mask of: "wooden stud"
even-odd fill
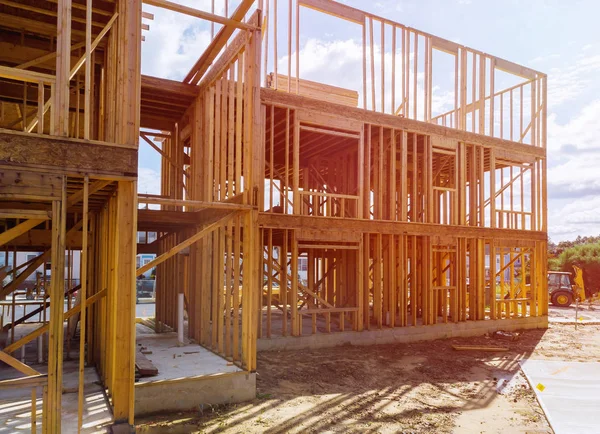
[[[83,193],[82,237],[82,246],[80,262],[80,304],[81,308],[80,319],[79,367],[78,404],[78,432],[81,432],[83,421],[84,395],[84,384],[85,354],[87,307],[87,277],[88,245],[88,214],[89,210],[88,197],[89,188],[87,175],[84,180]],[[88,4],[88,7],[91,11],[91,4]]]

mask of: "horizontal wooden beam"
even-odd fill
[[[12,204],[18,201],[22,202],[18,205],[26,210],[25,204],[21,201],[33,201],[40,200],[47,201],[53,198],[58,198],[60,193],[60,187],[62,184],[62,178],[57,175],[49,174],[44,172],[26,171],[19,167],[2,167],[0,181],[0,197],[4,199],[13,199]]]
[[[52,243],[52,236],[51,229],[33,229],[23,234],[6,244],[12,247],[16,247],[17,251],[25,252],[38,251],[43,251],[51,247]],[[66,238],[66,247],[75,250],[80,250],[82,244],[81,231],[78,230],[69,234]]]
[[[159,246],[153,242],[154,243],[138,243],[137,245],[136,252],[138,255],[141,254],[159,254]]]
[[[30,5],[17,2],[9,0],[0,0],[0,4],[34,13],[52,17],[57,17],[57,12],[53,10],[36,7]],[[79,23],[86,24],[86,18],[77,16],[71,14],[71,21]],[[91,21],[92,26],[97,27],[102,27],[103,23],[96,21]]]
[[[9,67],[0,65],[0,77],[6,78],[18,81],[25,81],[31,83],[55,83],[56,79],[55,76],[32,71]]]
[[[305,97],[285,92],[281,92],[270,89],[261,88],[261,99],[263,103],[276,105],[281,107],[300,108],[306,110],[340,117],[366,123],[399,129],[409,132],[416,132],[422,134],[433,134],[469,144],[477,144],[489,147],[495,147],[511,152],[517,152],[527,154],[542,158],[546,158],[546,149],[534,146],[522,144],[516,142],[446,127],[429,123],[372,111],[355,108]]]
[[[168,139],[172,138],[171,134],[169,133],[159,133],[148,131],[140,130],[140,135],[145,135],[148,137],[158,138],[163,139]]]
[[[428,223],[398,222],[378,220],[365,220],[350,218],[337,218],[289,215],[266,213],[259,213],[258,224],[263,227],[283,229],[310,229],[353,232],[364,233],[376,233],[406,235],[439,236],[490,239],[496,238],[500,239],[546,241],[548,236],[545,232],[522,230],[485,228],[470,226],[445,225]]]
[[[137,176],[137,147],[123,146],[104,142],[56,137],[0,129],[0,164],[18,167],[18,168],[29,167],[44,169],[49,172],[70,175],[78,175],[87,174],[91,176],[100,175]]]
[[[521,65],[519,65],[513,62],[499,58],[494,58],[495,64],[495,68],[511,74],[516,75],[522,78],[533,80],[544,74],[539,73],[536,71]]]
[[[362,11],[344,4],[329,0],[298,0],[298,3],[303,6],[341,18],[355,23],[360,25],[364,25],[366,14]]]
[[[298,249],[308,249],[312,250],[316,249],[325,250],[358,250],[360,246],[356,245],[351,245],[329,244],[302,244],[298,243]]]
[[[189,7],[176,3],[165,0],[143,0],[143,3],[149,5],[169,10],[202,19],[245,30],[254,30],[256,28],[240,21],[221,16]]]
[[[38,20],[26,18],[10,14],[0,13],[0,23],[5,27],[20,31],[25,31],[35,35],[44,35],[50,37],[56,37],[57,31],[56,21],[52,24]],[[73,29],[72,30],[72,34],[78,38],[74,38],[73,42],[79,42],[85,36],[85,32]]]
[[[45,262],[49,260],[51,255],[51,249],[48,249],[40,255],[35,258],[28,267],[21,272],[18,276],[7,285],[0,289],[0,299],[2,299],[7,295],[17,289],[20,284],[24,282],[26,278],[30,275],[39,267]],[[81,220],[68,230],[66,236],[68,237],[80,230],[82,226],[82,222]]]
[[[203,201],[187,200],[158,197],[152,195],[138,194],[138,203],[145,204],[155,204],[169,206],[184,206],[187,208],[215,209],[232,210],[250,210],[254,208],[250,205],[224,202],[213,202]]]
[[[143,128],[154,128],[164,130],[172,130],[175,128],[175,124],[180,120],[180,117],[169,116],[169,117],[151,114],[145,110],[142,102],[141,112],[140,119],[140,126]]]
[[[453,349],[457,351],[472,351],[495,352],[505,352],[509,351],[509,347],[489,346],[464,345],[452,345]]]
[[[161,263],[180,252],[184,249],[190,246],[208,234],[228,223],[235,216],[236,212],[232,212],[213,224],[211,224],[201,230],[184,241],[173,247],[145,265],[136,270],[136,276],[139,276]]]
[[[458,55],[459,45],[455,43],[438,37],[432,36],[431,39],[433,48],[447,53],[453,55]]]
[[[0,210],[0,219],[36,219],[45,221],[51,219],[51,212],[43,210],[25,210],[13,209],[11,210]]]
[[[183,229],[184,227],[197,226],[200,222],[196,213],[183,211],[160,210],[144,209],[138,209],[138,231],[170,231],[172,230]]]
[[[141,86],[142,90],[146,90],[157,91],[172,94],[178,96],[186,96],[194,99],[199,93],[199,89],[197,86],[177,81],[146,75],[141,75]]]
[[[37,375],[32,375],[24,377],[12,379],[4,380],[0,381],[0,390],[20,389],[24,389],[37,387],[44,386],[47,382],[47,374],[39,374]]]

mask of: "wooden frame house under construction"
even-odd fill
[[[134,424],[134,415],[251,399],[255,394],[256,353],[261,350],[314,348],[348,343],[365,344],[481,334],[492,330],[547,327],[546,74],[330,0],[213,0],[210,12],[163,0],[0,0],[0,246],[3,250],[2,325],[0,404],[10,408],[12,396],[27,400],[27,430],[50,432],[96,427],[89,404],[87,375],[97,375],[101,398],[110,408],[108,423]],[[141,48],[151,17],[144,4],[210,21],[212,40],[182,82],[141,74]],[[321,21],[355,32],[353,63],[342,76],[314,70],[305,46]],[[136,278],[155,270],[155,316],[150,333],[136,335]],[[149,146],[161,161],[160,194],[137,194],[138,146]],[[143,346],[162,377],[135,380]],[[40,269],[33,292],[37,307],[27,314],[23,283]],[[80,252],[80,282],[73,280],[73,252]],[[74,378],[76,400],[63,395],[69,374]],[[158,359],[159,353],[187,364],[183,371]],[[136,254],[154,254],[156,258],[136,269]],[[16,264],[18,252],[37,252],[27,262]]]

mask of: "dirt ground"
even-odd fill
[[[549,307],[550,322],[575,322],[576,318],[578,322],[589,323],[596,323],[600,324],[600,305],[597,301],[592,305],[590,310],[588,303],[584,302],[579,305],[579,310],[577,310],[575,305],[571,305],[570,307],[566,308],[555,307],[551,305]]]
[[[600,356],[600,306],[591,311],[584,307],[578,317],[594,323],[575,326],[561,321],[575,321],[575,308],[550,308],[551,323],[548,330],[523,331],[517,341],[498,340],[491,337],[462,338],[405,344],[382,345],[366,347],[347,346],[310,351],[258,353],[257,399],[249,403],[208,408],[198,412],[171,414],[137,421],[139,433],[288,433],[312,432],[327,433],[394,433],[399,432],[430,433],[552,433],[532,390],[519,369],[518,361],[525,358],[583,361],[597,361]],[[478,345],[503,345],[509,347],[509,352],[454,351],[451,344]]]

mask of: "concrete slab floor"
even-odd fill
[[[100,380],[94,368],[89,367],[84,370],[84,398],[83,427],[82,433],[90,434],[107,432],[107,427],[111,424],[112,416],[111,411],[100,384]],[[3,391],[0,401],[0,433],[31,432],[31,389],[16,389],[8,391]],[[64,361],[62,408],[62,433],[77,433],[78,383],[78,361]],[[38,433],[42,431],[42,390],[38,387],[36,402],[36,417]],[[16,378],[22,376],[17,371],[9,367],[3,366],[0,370],[0,379]],[[33,368],[43,373],[47,372],[47,365],[32,365]]]
[[[84,394],[83,433],[102,433],[107,432],[107,427],[111,424],[112,416],[111,410],[103,392],[100,379],[94,367],[86,367],[84,371]],[[0,396],[0,433],[31,432],[31,389],[16,389],[14,390],[3,390]],[[65,343],[65,359],[63,363],[62,427],[62,433],[77,433],[78,385],[78,337],[70,342],[70,360],[67,359]],[[34,369],[42,373],[47,373],[47,363],[37,364],[37,349],[38,339],[26,344],[24,353],[19,350],[12,355],[21,360],[24,355],[23,361]],[[42,424],[42,389],[38,388],[36,402],[36,410],[37,432],[41,432]],[[1,363],[0,370],[0,380],[22,377],[20,373],[11,367]],[[15,332],[15,341],[40,326],[38,324],[23,324],[16,327]],[[44,360],[48,349],[44,348]]]
[[[177,346],[177,334],[173,332],[156,334],[150,329],[138,323],[136,327],[136,342],[138,348],[143,347],[152,354],[144,354],[159,370],[158,376],[140,378],[140,383],[220,373],[237,372],[243,371],[237,366],[197,344],[189,343],[184,346]]]

